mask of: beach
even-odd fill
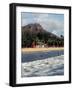
[[[38,52],[43,51],[41,52],[47,51],[51,51],[60,50],[64,50],[64,47],[50,47],[48,48],[21,48],[21,52],[29,53],[34,52]]]

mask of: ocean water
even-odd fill
[[[22,52],[21,57],[22,62],[29,62],[37,60],[40,60],[48,58],[57,56],[64,55],[64,50],[58,50],[56,51],[52,51],[40,52],[36,52],[28,53]]]
[[[63,56],[64,52],[65,51],[60,52],[59,50],[59,53],[55,52],[54,53],[55,53],[54,56],[52,51],[51,53],[46,52],[42,52],[41,54],[41,51],[38,55],[38,53],[34,53],[34,54],[32,52],[31,56],[30,54],[25,54],[27,55],[23,54],[22,53],[23,58],[22,56],[23,60],[22,58],[21,69],[21,77],[28,77],[43,76],[55,76],[64,75],[64,54]],[[42,56],[40,58],[40,55],[44,55]],[[32,57],[30,59],[29,55],[30,56]],[[34,56],[32,55],[36,55]],[[25,57],[26,55],[26,59]],[[28,55],[28,59],[27,57]],[[36,56],[36,58],[34,57]]]

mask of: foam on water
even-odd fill
[[[41,60],[32,61],[30,62],[26,62],[21,64],[21,77],[29,77],[42,76],[51,76],[60,75],[64,75],[64,56],[62,55],[63,56],[58,56],[54,57]]]

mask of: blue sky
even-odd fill
[[[31,23],[38,23],[46,30],[55,34],[59,36],[62,35],[64,35],[64,15],[62,14],[58,14],[44,13],[38,13],[26,12],[22,12],[21,15],[21,25],[24,26]]]

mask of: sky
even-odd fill
[[[62,35],[64,35],[64,15],[63,14],[59,14],[45,13],[38,13],[26,12],[22,12],[21,15],[21,25],[24,26],[32,23],[35,24],[33,23],[38,23],[46,30],[55,34],[59,36]]]

